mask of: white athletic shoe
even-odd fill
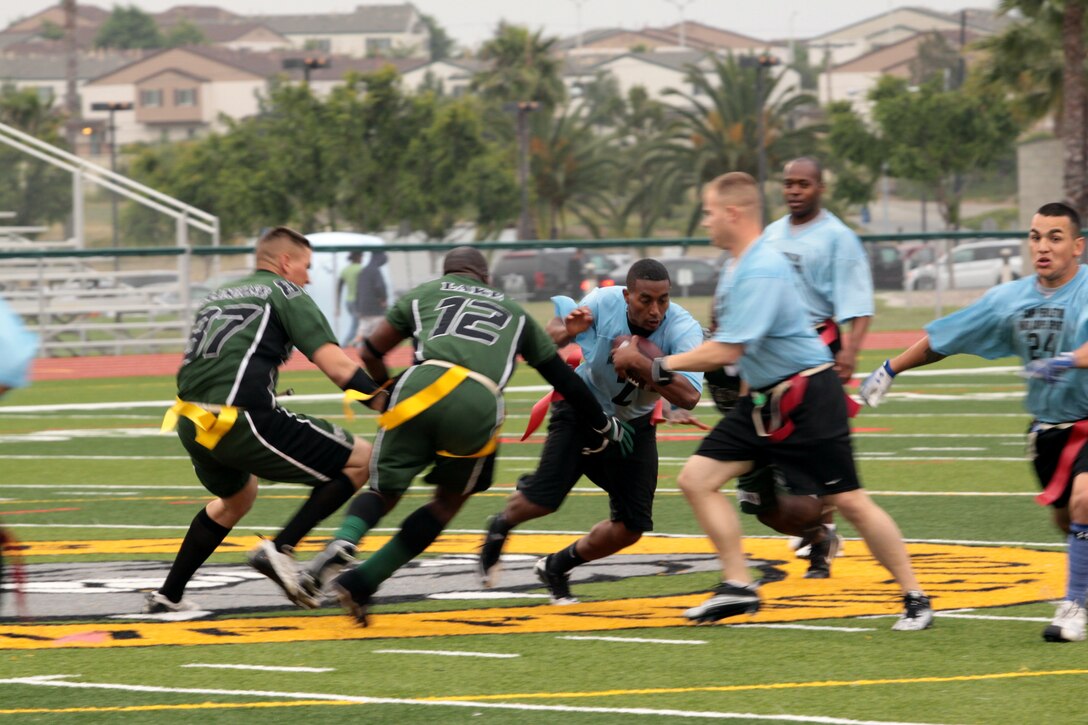
[[[1086,622],[1088,622],[1088,614],[1083,606],[1072,600],[1064,600],[1059,603],[1054,619],[1051,624],[1046,627],[1043,634],[1044,640],[1052,642],[1063,642],[1084,641],[1086,637]]]
[[[196,611],[200,610],[200,606],[190,599],[184,597],[178,602],[174,603],[159,591],[154,591],[147,594],[145,601],[145,612],[151,614],[157,614],[173,612],[177,612]]]

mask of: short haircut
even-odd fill
[[[742,172],[730,172],[719,176],[707,183],[705,188],[712,191],[730,205],[760,208],[760,195],[757,181],[749,174]]]
[[[1042,205],[1036,212],[1036,214],[1047,217],[1065,217],[1070,220],[1074,232],[1076,236],[1080,236],[1081,226],[1081,220],[1077,211],[1071,206],[1063,202],[1053,202]]]
[[[459,246],[448,252],[443,261],[443,274],[457,274],[474,277],[486,283],[489,279],[489,272],[486,259],[478,249],[470,246]]]
[[[785,169],[795,164],[801,163],[804,164],[810,164],[814,169],[816,181],[822,184],[823,180],[823,167],[820,161],[814,157],[808,156],[802,156],[791,160],[785,164]]]
[[[627,274],[625,283],[628,288],[632,287],[636,281],[640,280],[657,281],[671,281],[669,275],[667,268],[660,262],[654,259],[648,258],[644,258],[638,260],[632,264]]]
[[[277,226],[265,232],[258,241],[258,245],[280,239],[284,239],[306,248],[312,248],[310,241],[302,234],[286,226]]]

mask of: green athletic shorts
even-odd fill
[[[251,475],[270,481],[300,483],[313,486],[328,481],[341,473],[354,447],[353,436],[339,426],[319,418],[291,412],[282,407],[269,410],[240,410],[235,424],[211,451],[195,441],[196,427],[189,419],[182,417],[178,419],[177,434],[190,456],[198,479],[215,496],[226,498],[241,490]]]
[[[424,481],[467,494],[485,490],[491,485],[496,451],[480,457],[466,457],[483,449],[497,432],[504,416],[503,400],[476,380],[468,378],[432,406],[392,429],[380,429],[375,440],[371,464],[370,488],[385,494],[401,495],[421,471],[434,464]],[[407,370],[396,386],[389,404],[390,409],[432,383],[447,370],[441,367],[422,365]]]

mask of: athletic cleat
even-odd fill
[[[370,603],[370,595],[352,589],[351,580],[354,576],[354,570],[348,570],[337,577],[330,583],[330,588],[339,601],[340,605],[345,609],[349,617],[353,619],[355,623],[363,627],[368,627],[368,610]]]
[[[1086,623],[1088,623],[1088,614],[1083,606],[1072,600],[1064,600],[1059,603],[1054,619],[1051,624],[1046,627],[1043,633],[1043,638],[1049,642],[1063,642],[1084,641],[1086,637]]]
[[[551,603],[558,605],[569,605],[579,602],[571,593],[569,583],[569,573],[553,573],[547,568],[551,555],[538,560],[534,567],[534,572],[540,581],[545,585],[551,596]]]
[[[701,604],[685,611],[683,616],[697,623],[708,623],[717,621],[724,618],[746,614],[754,614],[760,609],[760,598],[754,585],[748,586],[737,586],[726,582],[722,582],[715,586],[712,596]]]
[[[259,544],[247,554],[247,560],[249,565],[278,585],[292,603],[309,610],[319,607],[319,602],[308,594],[298,588],[298,573],[291,547],[284,547],[283,551],[277,550],[271,539],[262,538]]]
[[[486,523],[486,531],[484,539],[481,545],[478,560],[478,569],[483,587],[489,588],[496,585],[501,567],[500,563],[502,551],[508,536],[508,532],[499,532],[496,525],[500,521],[501,513],[489,517]]]
[[[891,628],[896,631],[919,631],[930,627],[934,616],[929,597],[918,591],[910,591],[904,597],[904,612]]]
[[[325,589],[333,578],[345,568],[355,563],[356,545],[346,540],[333,540],[326,545],[325,549],[315,556],[298,575],[297,585],[301,593],[319,603],[323,598]]]
[[[830,570],[832,562],[837,555],[842,543],[842,537],[835,532],[827,530],[825,526],[825,536],[823,540],[811,544],[808,558],[810,565],[803,578],[818,579],[825,579],[830,577]]]
[[[197,611],[201,609],[196,603],[189,599],[183,597],[179,602],[174,602],[169,599],[159,591],[154,591],[146,594],[144,612],[151,614],[157,614],[173,612]]]

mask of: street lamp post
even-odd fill
[[[330,67],[331,63],[330,58],[323,56],[311,56],[302,58],[287,58],[282,61],[282,67],[285,69],[294,69],[301,68],[303,71],[303,77],[304,81],[308,86],[311,70]]]
[[[95,102],[91,104],[91,111],[108,111],[108,128],[110,159],[110,170],[116,173],[116,134],[115,115],[116,111],[132,110],[135,105],[131,102],[121,102]],[[118,213],[117,196],[114,191],[111,195],[112,244],[115,248],[118,243]]]
[[[757,177],[761,202],[761,221],[766,222],[766,202],[764,189],[768,174],[767,170],[764,85],[764,74],[766,70],[781,63],[778,58],[768,53],[763,53],[757,56],[745,56],[740,59],[741,67],[756,67],[756,102],[757,124]]]

